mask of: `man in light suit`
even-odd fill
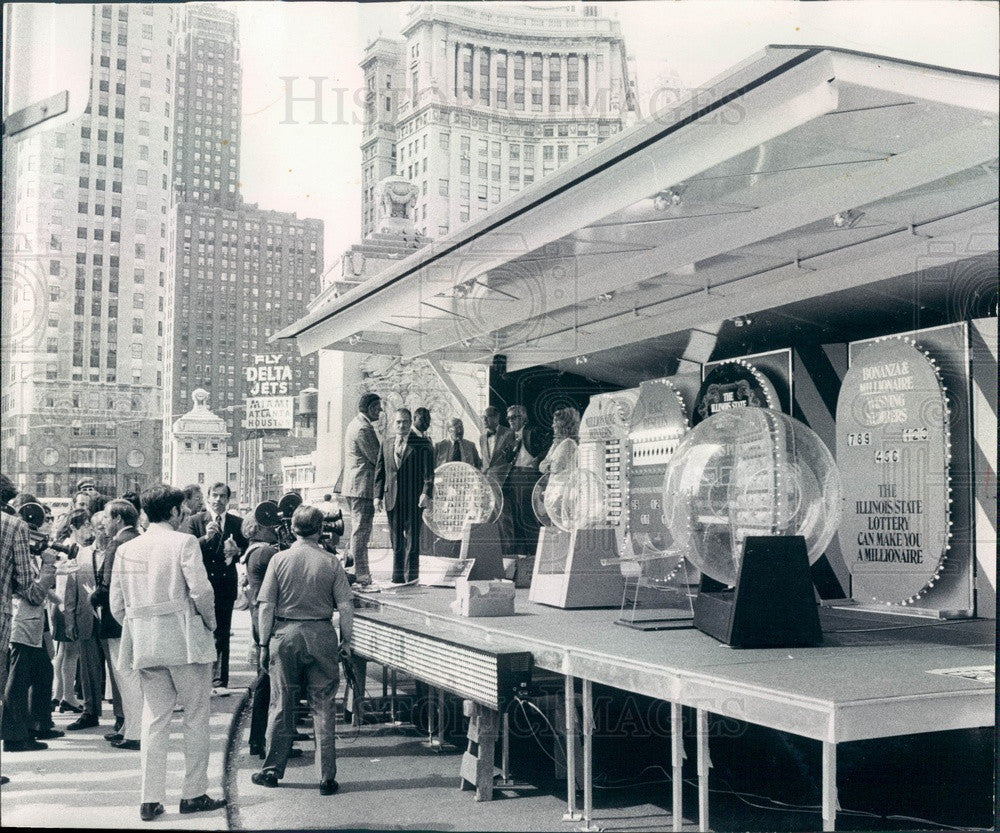
[[[207,509],[184,520],[179,530],[193,535],[198,539],[207,573],[214,592],[216,629],[215,636],[217,659],[213,674],[214,694],[228,696],[228,671],[232,613],[238,591],[236,563],[245,551],[248,543],[242,532],[242,517],[226,511],[232,493],[226,483],[219,482],[212,485],[208,493]]]
[[[375,469],[378,460],[380,441],[374,426],[382,412],[381,398],[376,394],[369,392],[361,396],[358,403],[358,413],[348,426],[344,440],[344,467],[341,493],[348,505],[351,523],[351,531],[345,561],[353,558],[357,586],[369,587],[372,582],[368,560],[368,547],[375,510],[373,505]]]
[[[210,732],[209,727],[212,666],[216,653],[212,634],[216,627],[214,595],[197,541],[189,534],[177,531],[182,519],[183,491],[164,484],[145,489],[140,499],[150,525],[145,535],[118,546],[110,591],[111,612],[123,627],[118,663],[139,671],[144,702],[141,733],[141,819],[148,822],[164,811],[167,754],[173,711],[178,702],[183,706],[185,776],[180,809],[181,814],[215,810],[225,806],[225,799],[213,799],[206,795]]]
[[[514,441],[513,432],[507,427],[500,423],[500,411],[496,407],[488,406],[483,412],[482,416],[486,431],[480,436],[479,443],[483,471],[489,475],[501,485],[505,479],[509,464],[507,451],[513,446]]]
[[[398,584],[416,581],[419,577],[420,532],[422,520],[422,512],[432,497],[434,478],[434,452],[428,439],[411,434],[412,417],[409,409],[401,408],[396,411],[394,420],[395,436],[386,438],[381,446],[375,472],[375,510],[380,511],[384,502],[387,515],[394,556],[392,582]]]
[[[470,441],[464,439],[464,425],[461,419],[453,418],[448,421],[447,428],[449,438],[435,444],[436,466],[455,461],[467,463],[478,469],[482,469],[482,460],[476,446]]]

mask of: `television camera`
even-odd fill
[[[260,525],[273,529],[278,539],[278,548],[287,549],[295,540],[291,527],[292,516],[303,501],[299,494],[291,492],[284,495],[277,501],[263,501],[254,509],[254,518]],[[344,532],[344,523],[342,511],[331,512],[327,510],[324,514],[323,528],[318,542],[330,552],[335,552],[335,548]]]
[[[68,559],[76,559],[80,548],[75,542],[67,544],[57,543],[51,540],[47,534],[41,531],[46,522],[46,514],[44,509],[40,504],[33,502],[23,504],[17,512],[29,528],[29,549],[32,554],[39,555],[48,548],[66,555]]]

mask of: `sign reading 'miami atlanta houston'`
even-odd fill
[[[844,509],[839,532],[839,541],[852,576],[852,595],[858,602],[907,603],[924,591],[939,574],[948,546],[949,516],[949,435],[946,393],[936,369],[927,355],[907,339],[891,338],[869,343],[853,355],[851,367],[845,375],[838,400],[836,457],[843,484]]]

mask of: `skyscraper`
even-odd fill
[[[103,493],[119,493],[154,483],[160,476],[165,294],[169,268],[176,8],[166,4],[94,5],[90,104],[81,120],[15,143],[5,142],[4,257],[5,285],[13,288],[5,321],[3,353],[2,466],[21,487],[41,497],[70,496],[79,477],[93,477]]]
[[[635,113],[634,85],[619,22],[599,15],[596,6],[534,8],[526,5],[413,3],[399,41],[379,38],[367,47],[362,65],[366,81],[366,117],[362,144],[363,236],[373,231],[375,187],[393,161],[396,173],[419,187],[416,230],[435,239],[484,213],[509,196],[578,157],[621,130]]]
[[[173,280],[168,292],[165,384],[167,392],[164,443],[164,472],[169,479],[169,426],[189,408],[191,392],[200,387],[210,391],[210,407],[226,420],[230,435],[231,478],[235,485],[237,448],[245,435],[243,428],[244,374],[256,356],[281,352],[268,342],[269,336],[296,317],[303,303],[318,291],[323,262],[323,222],[244,203],[240,194],[241,75],[238,22],[234,13],[206,3],[186,7],[178,59],[175,163],[173,173],[176,225]],[[292,368],[292,393],[316,384],[316,358],[287,354],[281,360]]]

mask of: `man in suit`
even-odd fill
[[[368,547],[375,510],[373,505],[375,468],[378,460],[380,441],[375,429],[375,424],[382,412],[381,398],[376,394],[369,392],[361,396],[358,403],[358,413],[348,426],[344,440],[344,466],[341,493],[348,505],[351,523],[351,530],[345,562],[353,559],[357,585],[363,588],[370,586],[372,582],[368,560]]]
[[[73,541],[80,547],[76,566],[75,581],[68,585],[68,591],[64,600],[64,613],[67,631],[75,638],[79,652],[79,671],[84,704],[83,713],[65,728],[72,731],[97,727],[101,716],[105,684],[103,673],[104,660],[100,643],[97,617],[88,599],[96,586],[96,575],[100,569],[99,559],[108,540],[104,525],[104,512],[99,512],[91,516],[82,509],[72,512],[69,520]]]
[[[424,407],[419,407],[414,409],[413,414],[413,419],[411,428],[411,432],[417,436],[430,440],[431,439],[428,432],[432,421],[430,409]]]
[[[457,461],[467,463],[478,469],[482,469],[482,460],[476,446],[470,441],[464,439],[464,425],[462,420],[458,418],[452,418],[447,423],[448,439],[440,441],[435,447],[436,467],[448,462]]]
[[[141,733],[141,790],[140,819],[150,821],[163,812],[166,784],[166,765],[173,711],[179,701],[183,708],[185,775],[179,811],[183,814],[215,810],[225,806],[225,799],[211,799],[207,794],[210,731],[209,727],[212,664],[216,654],[212,634],[216,628],[214,594],[197,542],[188,534],[178,532],[182,517],[183,491],[164,484],[145,489],[140,498],[150,525],[146,533],[118,547],[110,590],[111,613],[123,626],[118,664],[138,671],[144,700]]]
[[[482,416],[486,431],[480,436],[479,443],[483,471],[493,478],[497,483],[502,484],[506,476],[508,465],[506,452],[513,444],[513,432],[507,427],[500,423],[501,412],[495,406],[488,406],[483,412]]]
[[[486,430],[479,439],[483,471],[502,490],[510,468],[510,453],[515,441],[513,431],[500,423],[501,413],[496,407],[488,406],[482,416]],[[497,520],[498,533],[506,554],[507,543],[513,537],[513,524],[511,510],[505,499],[501,513]]]
[[[212,485],[209,491],[206,510],[191,516],[183,522],[180,531],[192,534],[198,539],[208,577],[214,592],[216,630],[215,639],[217,657],[213,675],[214,694],[225,697],[228,693],[228,666],[232,613],[238,590],[236,562],[247,548],[247,542],[241,531],[242,517],[226,511],[232,493],[227,484],[220,482]]]
[[[138,673],[132,668],[119,665],[117,660],[121,637],[121,626],[111,613],[109,592],[117,551],[121,545],[139,537],[137,511],[132,503],[123,499],[115,499],[106,506],[106,530],[111,539],[104,553],[103,564],[97,574],[96,585],[90,601],[99,619],[98,634],[103,648],[109,676],[112,682],[113,706],[116,717],[114,730],[104,736],[113,746],[122,749],[139,749],[142,706],[142,695]]]
[[[432,497],[434,477],[434,452],[428,439],[411,434],[412,417],[408,409],[402,408],[395,411],[394,422],[395,436],[387,437],[381,446],[375,472],[375,510],[380,511],[384,503],[389,522],[389,528],[394,557],[392,582],[396,584],[414,582],[419,576],[420,531],[423,511]]]
[[[504,451],[508,467],[506,476],[502,483],[504,502],[504,512],[510,511],[510,523],[507,540],[502,542],[505,556],[534,555],[540,527],[532,506],[532,492],[540,476],[539,462],[546,454],[552,439],[544,429],[528,425],[526,409],[520,405],[511,405],[507,411],[507,419],[513,433],[513,443]],[[500,527],[502,537],[505,527]]]

